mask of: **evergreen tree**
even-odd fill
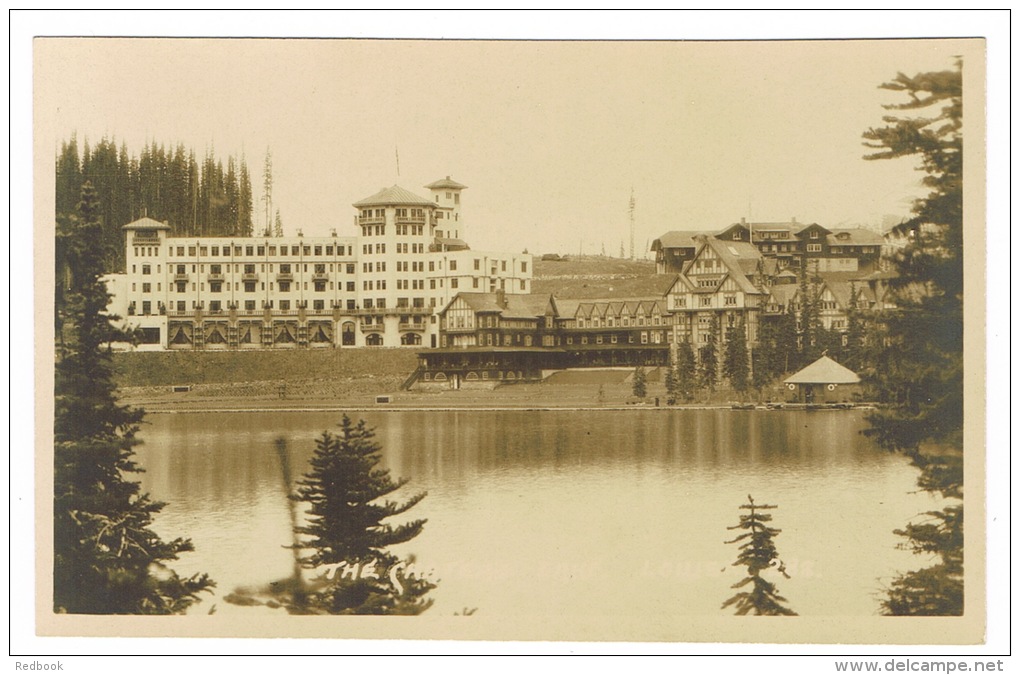
[[[919,486],[953,501],[951,505],[930,514],[928,523],[912,524],[896,532],[906,538],[905,549],[938,557],[936,565],[902,575],[892,583],[882,609],[895,615],[960,615],[964,612],[963,549],[963,211],[962,63],[958,61],[954,70],[908,76],[901,73],[880,88],[906,94],[907,102],[886,106],[887,110],[907,112],[907,116],[886,115],[885,126],[864,132],[865,146],[873,150],[866,160],[918,157],[928,194],[914,202],[912,217],[894,229],[909,242],[891,261],[898,275],[889,285],[897,308],[880,316],[882,350],[869,382],[887,405],[869,416],[869,433],[881,446],[904,453],[920,469]]]
[[[685,401],[693,400],[697,384],[696,362],[693,349],[688,339],[684,338],[678,345],[677,354],[676,380],[680,398]]]
[[[761,512],[778,508],[774,505],[757,505],[749,494],[748,503],[739,507],[750,512],[740,516],[738,525],[726,528],[730,530],[744,530],[741,534],[726,543],[740,543],[737,560],[731,566],[747,568],[747,576],[732,586],[735,590],[751,584],[750,590],[739,592],[722,603],[722,610],[735,605],[735,614],[741,616],[749,614],[772,616],[796,616],[795,612],[783,605],[787,600],[779,594],[775,585],[761,576],[762,572],[771,569],[776,563],[778,572],[789,578],[772,539],[782,531],[767,525],[773,519],[771,514]]]
[[[676,361],[672,359],[665,371],[664,378],[664,386],[666,393],[668,405],[675,405],[680,397],[679,386],[677,375]]]
[[[759,324],[758,342],[752,354],[752,369],[751,386],[760,394],[765,387],[772,383],[780,372],[779,365],[783,356],[778,351],[778,327],[779,321],[774,317],[763,317]]]
[[[110,298],[101,279],[105,263],[100,208],[93,186],[88,182],[82,188],[77,218],[65,230],[66,261],[70,272],[63,310],[63,340],[58,343],[55,371],[54,522],[54,611],[64,613],[113,614],[117,613],[166,614],[183,612],[214,584],[205,574],[183,579],[164,564],[193,549],[189,540],[181,539],[165,542],[150,528],[154,517],[165,506],[140,493],[139,483],[127,480],[125,474],[139,472],[132,450],[143,412],[117,404],[109,343],[124,338],[105,313]]]
[[[252,189],[249,171],[244,157],[242,154],[240,165],[240,169],[238,193],[238,232],[239,236],[251,237],[253,233],[253,224],[252,220],[253,214]]]
[[[731,387],[743,398],[749,386],[748,378],[749,374],[748,353],[746,339],[746,330],[744,325],[731,327],[727,329],[725,350],[723,362],[723,376],[728,379]]]
[[[709,398],[714,391],[718,377],[718,359],[717,348],[719,327],[717,318],[713,315],[711,321],[711,326],[707,342],[699,349],[698,380],[699,386],[707,392]]]
[[[847,328],[844,338],[844,343],[841,354],[842,358],[841,363],[854,372],[861,372],[865,369],[864,354],[864,319],[861,315],[859,306],[861,294],[855,284],[851,284],[851,290],[849,302],[846,312],[847,316]]]
[[[283,237],[283,228],[281,215],[279,209],[276,209],[274,221],[273,236],[276,237]]]
[[[408,479],[392,480],[388,470],[377,469],[381,448],[374,440],[374,433],[362,420],[355,424],[344,414],[338,436],[325,431],[317,441],[310,472],[300,481],[294,499],[308,504],[308,524],[297,528],[297,533],[305,537],[299,547],[313,552],[302,558],[301,563],[309,569],[325,565],[368,564],[380,571],[377,578],[360,576],[356,579],[334,575],[327,588],[308,595],[309,609],[335,614],[420,614],[433,603],[424,597],[435,585],[422,578],[404,579],[402,590],[395,587],[387,571],[401,562],[388,548],[409,541],[420,534],[426,521],[421,519],[398,525],[383,523],[386,519],[407,512],[425,498],[425,493],[418,493],[402,503],[390,500],[378,501],[405,485]]]
[[[822,350],[820,343],[819,292],[817,278],[814,271],[808,269],[809,261],[804,259],[799,273],[798,312],[797,320],[800,340],[800,365],[806,365],[817,359],[821,354]]]
[[[632,382],[632,392],[635,397],[643,399],[647,396],[647,375],[644,366],[638,366],[633,373]]]

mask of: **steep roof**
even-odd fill
[[[144,217],[122,226],[122,229],[163,229],[167,230],[171,229],[167,223],[161,222],[148,217]]]
[[[788,384],[853,384],[861,382],[858,375],[827,356],[823,356],[817,360],[783,381]]]
[[[719,257],[724,263],[730,272],[729,276],[738,284],[743,292],[753,294],[761,292],[746,277],[755,273],[762,255],[754,245],[746,242],[728,241],[707,237],[704,241]]]
[[[543,294],[504,294],[506,306],[501,305],[498,300],[500,294],[494,293],[485,293],[463,292],[456,295],[450,304],[460,297],[474,312],[497,312],[507,318],[535,318],[545,315],[550,303],[550,296]],[[449,309],[449,304],[443,311]]]
[[[448,175],[443,179],[438,180],[424,186],[426,189],[465,189],[468,187],[451,179],[452,178]]]
[[[796,284],[786,284],[784,285],[775,285],[770,288],[770,294],[779,306],[784,308],[788,306],[790,302],[796,295],[799,289]]]
[[[653,241],[651,247],[651,251],[657,251],[661,249],[676,248],[694,248],[698,246],[698,242],[693,238],[704,233],[693,231],[669,231]]]
[[[837,246],[856,245],[882,246],[886,241],[879,233],[863,228],[855,228],[847,229],[832,229],[831,232],[827,237],[828,244]]]
[[[385,205],[402,205],[425,206],[434,206],[433,202],[425,198],[415,194],[397,185],[390,186],[392,187],[382,189],[376,193],[353,204],[354,207]]]

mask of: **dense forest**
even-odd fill
[[[121,226],[144,216],[167,222],[172,230],[172,236],[249,236],[253,234],[253,199],[251,178],[244,156],[227,158],[226,167],[210,148],[201,160],[181,143],[172,148],[151,141],[142,148],[140,155],[131,155],[125,144],[104,138],[92,147],[86,139],[80,151],[77,137],[73,135],[63,142],[56,160],[56,213],[58,229],[74,214],[83,183],[90,181],[101,205],[101,220],[108,271],[122,271],[124,262]],[[271,157],[267,151],[262,201],[266,202],[268,214],[271,205]],[[274,230],[282,235],[278,210]]]

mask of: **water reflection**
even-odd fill
[[[612,615],[661,616],[717,615],[740,571],[729,567],[736,553],[724,544],[746,494],[781,507],[774,514],[781,533],[776,542],[794,578],[779,586],[799,614],[874,614],[880,580],[918,563],[897,549],[892,530],[932,504],[926,495],[910,494],[916,475],[902,458],[880,451],[858,432],[865,423],[857,412],[674,411],[634,410],[577,412],[488,411],[364,413],[384,449],[383,467],[412,480],[406,491],[429,490],[429,496],[408,516],[429,518],[424,533],[396,553],[415,552],[421,564],[435,567],[442,581],[431,612],[449,615],[467,606],[494,615],[546,616],[596,611]],[[207,570],[219,581],[222,596],[238,585],[264,583],[290,574],[289,517],[273,441],[286,436],[295,477],[304,472],[320,431],[336,427],[338,413],[262,413],[150,415],[138,457],[146,468],[143,487],[170,504],[157,524],[162,533],[191,536],[198,550],[178,565],[180,571]]]

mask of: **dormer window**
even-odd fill
[[[818,230],[814,230],[810,232],[809,237],[812,239],[818,239]]]
[[[733,233],[732,238],[735,242],[741,240],[741,232],[737,231]]]

